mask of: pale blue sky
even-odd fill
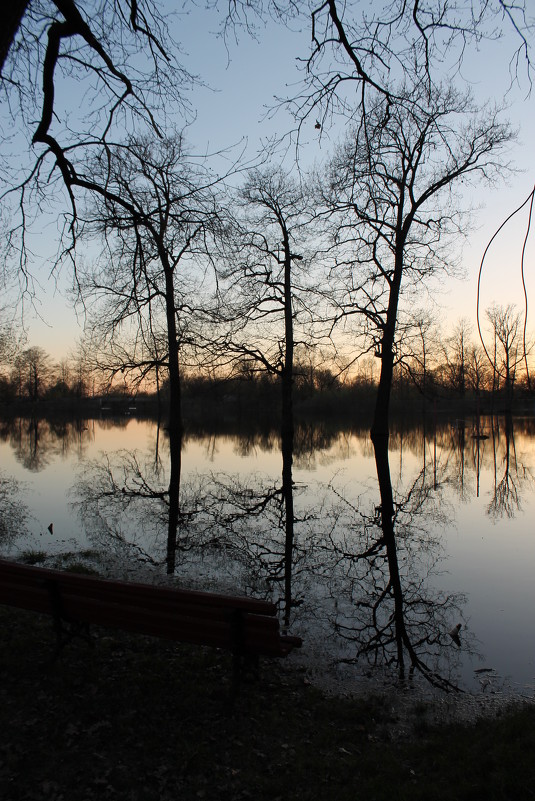
[[[237,44],[229,39],[227,50],[222,39],[215,36],[218,21],[213,13],[194,8],[187,16],[177,15],[174,34],[183,44],[185,66],[198,73],[212,89],[198,89],[191,98],[198,115],[186,134],[197,151],[212,151],[228,147],[246,138],[251,157],[264,138],[284,133],[293,123],[285,111],[266,117],[267,110],[274,105],[274,97],[292,94],[292,89],[286,86],[299,80],[296,57],[308,54],[309,31],[292,31],[273,23],[258,31],[257,42],[242,33]],[[484,208],[474,217],[479,228],[471,234],[463,256],[463,263],[467,276],[465,281],[442,281],[434,294],[444,309],[444,319],[453,321],[462,316],[475,322],[476,282],[480,259],[487,242],[506,216],[527,196],[535,180],[535,161],[532,140],[535,127],[535,97],[526,99],[528,87],[525,80],[523,86],[508,93],[511,121],[520,127],[520,142],[511,150],[511,159],[524,171],[509,179],[508,185],[475,193],[467,200]],[[41,284],[36,300],[42,320],[28,309],[25,316],[30,344],[41,344],[56,360],[64,356],[81,333],[81,327],[69,303],[62,294],[69,282],[66,274],[56,286],[48,277],[49,268],[45,265],[35,269]],[[482,303],[483,309],[491,303],[523,303],[519,266],[520,250],[527,219],[525,212],[522,228],[520,219],[506,229],[489,254],[483,282]],[[480,54],[472,53],[463,66],[463,76],[470,79],[476,98],[493,97],[500,102],[509,85],[506,45],[501,43],[487,46]],[[320,142],[312,120],[304,132],[301,156],[306,164],[326,156],[337,135],[326,130]],[[535,329],[535,246],[531,243],[526,262],[534,314],[532,322]],[[47,235],[53,241],[55,228],[51,226]]]

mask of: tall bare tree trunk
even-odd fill
[[[292,602],[292,572],[294,533],[293,483],[292,474],[294,434],[293,406],[294,362],[293,318],[292,299],[292,263],[292,257],[288,233],[283,227],[285,259],[284,270],[284,306],[285,328],[285,358],[282,376],[282,408],[281,431],[283,466],[282,478],[285,515],[285,624],[289,625]]]
[[[179,348],[177,335],[176,314],[173,271],[163,244],[160,249],[160,257],[165,275],[165,292],[168,346],[169,400],[169,430],[170,456],[169,508],[167,551],[167,573],[171,574],[175,572],[176,560],[177,531],[180,514],[180,497],[181,457],[183,426],[181,402],[181,385],[179,355]]]
[[[381,370],[377,391],[374,415],[371,431],[371,438],[375,446],[380,441],[384,441],[388,446],[389,432],[389,413],[393,374],[395,334],[403,265],[403,245],[397,244],[397,250],[395,267],[389,294],[389,299],[381,344]]]

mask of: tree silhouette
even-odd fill
[[[427,284],[436,272],[451,265],[452,253],[445,248],[452,234],[459,234],[461,220],[458,205],[452,202],[452,191],[459,181],[477,177],[491,179],[498,169],[500,153],[513,137],[509,127],[500,122],[496,111],[479,114],[472,109],[469,98],[445,88],[428,98],[425,92],[419,95],[417,106],[414,92],[408,105],[392,100],[380,100],[346,139],[333,158],[324,182],[323,199],[331,221],[334,240],[339,250],[335,271],[342,275],[338,316],[357,315],[364,321],[364,332],[373,342],[381,366],[371,438],[388,438],[388,419],[394,364],[399,359],[397,333],[400,304],[403,292]]]
[[[209,242],[221,220],[213,190],[219,179],[204,166],[189,158],[181,136],[159,142],[133,139],[100,153],[91,166],[94,203],[85,216],[86,233],[90,236],[97,234],[103,239],[105,256],[99,270],[89,275],[82,289],[84,301],[91,295],[105,300],[105,317],[98,311],[95,324],[111,338],[131,320],[144,340],[143,360],[136,365],[142,371],[166,369],[169,392],[168,418],[171,466],[169,490],[170,508],[168,532],[171,553],[179,517],[179,494],[183,424],[182,405],[181,359],[183,350],[191,336],[188,330],[188,320],[201,303],[199,292],[204,270],[210,262]],[[154,349],[155,333],[164,331],[164,348]],[[170,573],[174,569],[172,559],[169,564]]]
[[[170,38],[165,19],[153,4],[144,0],[91,0],[81,3],[76,0],[18,1],[3,4],[0,19],[1,94],[6,116],[12,119],[13,128],[5,133],[2,201],[11,204],[14,215],[7,240],[6,261],[13,259],[26,275],[29,268],[27,237],[32,222],[49,206],[54,190],[66,189],[65,246],[68,258],[75,243],[78,202],[82,187],[91,190],[87,174],[82,173],[89,153],[105,148],[107,143],[135,128],[160,136],[163,122],[169,112],[186,114],[185,95],[193,80],[176,60],[178,47]],[[20,153],[20,134],[29,138],[28,152]],[[16,152],[10,147],[13,131],[18,133]],[[82,98],[80,106],[70,98]]]

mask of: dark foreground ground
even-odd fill
[[[535,708],[517,708],[471,726],[453,725],[429,728],[423,706],[415,714],[410,735],[401,735],[384,702],[378,699],[352,700],[324,696],[307,684],[304,674],[286,665],[262,664],[262,680],[244,684],[238,702],[229,708],[230,658],[217,652],[117,633],[97,632],[93,648],[81,641],[72,644],[54,664],[50,661],[54,643],[50,620],[0,606],[0,800],[26,799],[40,801],[88,801],[92,799],[160,801],[267,799],[383,800],[498,799],[525,800],[535,798]]]

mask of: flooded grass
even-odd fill
[[[244,682],[235,705],[230,705],[231,657],[216,651],[96,629],[94,646],[76,640],[52,663],[54,637],[50,619],[1,606],[2,643],[0,647],[0,797],[6,801],[48,801],[101,799],[151,801],[202,799],[311,799],[402,799],[527,799],[535,796],[535,708],[515,706],[474,724],[430,725],[429,707],[417,703],[411,720],[401,724],[383,697],[347,698],[326,696],[308,684],[306,674],[287,663],[262,662],[260,679]]]

